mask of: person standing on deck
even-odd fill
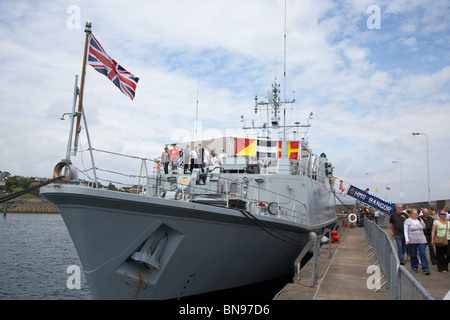
[[[173,148],[171,151],[171,161],[172,173],[176,173],[177,166],[178,162],[178,158],[180,157],[180,151],[177,147],[176,144],[172,144]]]
[[[184,173],[187,173],[188,169],[189,171],[190,160],[189,162],[190,156],[190,146],[191,145],[187,144],[184,149],[183,151],[184,159]]]
[[[167,147],[165,147],[161,157],[161,162],[163,165],[164,169],[164,173],[167,174],[168,174],[169,161],[170,157],[169,151]]]
[[[198,158],[197,147],[193,147],[195,148],[190,152],[190,171],[193,172],[193,169],[196,168],[197,168]]]
[[[201,172],[204,172],[204,161],[205,151],[201,144],[199,144],[197,150],[198,159],[197,160],[197,166],[200,170],[201,168]]]

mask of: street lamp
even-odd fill
[[[428,142],[428,138],[427,134],[423,133],[417,133],[413,132],[412,135],[415,136],[419,135],[423,135],[426,137],[427,151],[427,164],[428,182],[428,202],[429,206],[428,208],[430,211],[431,206],[430,201],[430,182],[429,165],[429,153]]]
[[[394,160],[393,162],[392,160],[393,165],[395,163],[399,163],[400,165],[400,170],[401,186],[401,191],[400,195],[401,199],[401,203],[403,206],[403,197],[404,193],[403,195],[402,179],[402,163],[399,161]]]

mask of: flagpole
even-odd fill
[[[85,44],[83,62],[80,87],[79,96],[78,111],[77,118],[76,131],[74,143],[74,151],[76,154],[78,142],[78,137],[81,130],[80,123],[82,114],[83,106],[83,96],[85,79],[86,67],[87,54],[90,36],[91,36],[91,31],[92,23],[86,21],[85,30],[86,35]]]

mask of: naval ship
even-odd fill
[[[255,112],[271,109],[273,117],[261,126],[263,137],[226,137],[201,141],[202,147],[216,150],[223,149],[226,155],[221,162],[204,168],[181,169],[166,174],[161,170],[145,176],[145,187],[138,193],[113,191],[84,185],[78,177],[78,170],[70,160],[66,159],[57,164],[54,170],[54,177],[62,176],[60,180],[41,188],[41,195],[57,206],[70,234],[78,253],[93,299],[176,299],[259,283],[284,276],[292,272],[295,260],[309,239],[311,233],[318,234],[336,221],[335,200],[332,185],[332,166],[324,153],[317,155],[313,153],[305,139],[289,142],[283,134],[289,126],[281,125],[280,116],[284,103],[279,96],[280,88],[275,82],[266,101],[259,101],[255,96]],[[180,144],[190,144],[191,148],[196,148],[198,140]]]
[[[295,123],[291,126],[286,124],[286,106],[295,102],[280,98],[280,85],[275,81],[263,102],[255,96],[254,112],[267,115],[267,121],[258,127],[253,123],[249,128],[244,125],[243,129],[259,133],[254,137],[227,137],[181,143],[181,148],[189,146],[191,150],[209,148],[217,153],[223,150],[222,160],[206,167],[199,163],[188,169],[182,168],[167,173],[161,169],[149,175],[146,164],[147,159],[143,158],[139,177],[142,187],[137,193],[115,191],[99,188],[86,118],[82,106],[86,61],[102,74],[106,75],[127,95],[132,99],[138,79],[109,57],[91,33],[91,24],[87,21],[84,59],[80,90],[76,75],[70,128],[66,157],[55,166],[52,182],[40,188],[41,195],[57,206],[76,248],[93,299],[143,299],[162,300],[189,297],[260,283],[292,273],[296,259],[309,240],[336,221],[332,166],[324,153],[314,154],[305,139],[288,141],[289,134],[310,127],[311,113],[306,124]],[[78,176],[87,170],[79,170],[70,158],[77,153],[81,118],[83,120],[91,157],[94,184],[86,184]],[[112,75],[120,73],[128,77],[127,86],[121,86]],[[78,112],[74,111],[78,97]],[[73,135],[76,141],[71,149]]]

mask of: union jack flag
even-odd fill
[[[124,94],[128,96],[133,100],[135,93],[136,88],[139,78],[135,76],[126,70],[121,66],[106,53],[103,48],[94,36],[95,35],[91,35],[90,40],[88,54],[88,64],[94,68],[94,69],[108,77]]]

